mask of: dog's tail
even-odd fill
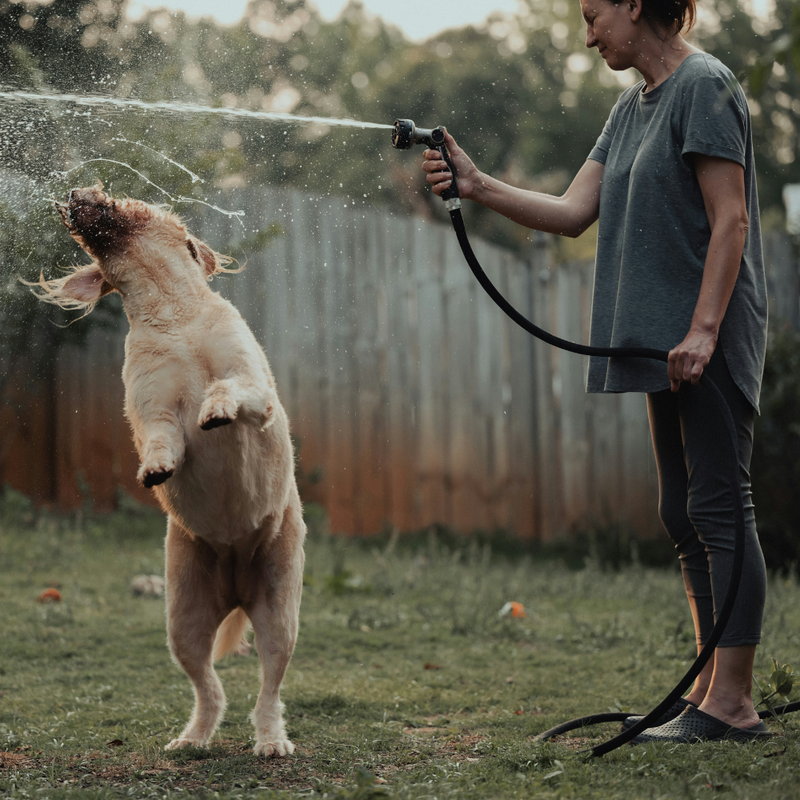
[[[227,654],[234,652],[240,655],[246,655],[250,649],[250,644],[247,639],[246,635],[250,625],[249,620],[244,610],[240,607],[232,611],[223,621],[216,634],[212,657],[215,662]]]

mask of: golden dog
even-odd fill
[[[212,661],[241,647],[250,620],[262,666],[262,684],[252,717],[256,733],[255,753],[266,756],[291,754],[294,748],[285,731],[279,692],[296,641],[303,575],[305,526],[294,474],[294,460],[287,416],[279,401],[266,357],[237,310],[206,285],[211,276],[225,270],[219,256],[195,237],[169,212],[133,199],[116,200],[95,187],[71,190],[67,202],[55,204],[71,234],[93,260],[63,278],[37,283],[39,298],[66,308],[82,308],[87,312],[107,292],[119,291],[130,324],[123,373],[126,396],[125,407],[141,462],[138,480],[153,489],[168,518],[166,545],[166,607],[170,651],[194,684],[195,708],[188,725],[166,749],[207,745],[224,713],[226,699]]]

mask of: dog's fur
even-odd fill
[[[252,623],[262,667],[262,686],[253,714],[256,737],[255,754],[288,755],[294,749],[285,732],[279,690],[296,641],[302,584],[305,528],[294,473],[294,461],[287,416],[279,401],[266,357],[237,310],[207,286],[207,279],[224,269],[222,259],[205,244],[194,238],[171,212],[132,199],[116,200],[96,187],[71,190],[67,202],[55,204],[75,240],[94,258],[89,265],[74,268],[65,278],[36,283],[39,298],[66,308],[83,308],[87,313],[106,292],[119,291],[130,324],[123,371],[127,413],[140,459],[139,482],[153,488],[169,520],[166,541],[166,598],[168,639],[172,655],[193,681],[196,699],[193,715],[180,736],[169,743],[167,749],[207,745],[223,714],[226,700],[212,661],[242,647],[248,622]]]

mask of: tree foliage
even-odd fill
[[[613,74],[595,52],[586,51],[579,3],[572,0],[526,0],[513,18],[494,16],[485,27],[447,31],[425,43],[409,43],[398,30],[369,15],[358,2],[351,2],[339,20],[327,23],[307,0],[252,0],[241,23],[227,28],[160,10],[135,23],[125,16],[125,0],[54,0],[48,4],[0,1],[0,81],[7,87],[99,94],[150,101],[172,101],[326,117],[344,117],[389,124],[398,116],[411,117],[424,127],[445,123],[484,170],[526,186],[561,192],[586,157],[622,87],[637,76]],[[29,131],[12,155],[27,174],[46,165],[71,166],[88,157],[117,158],[150,175],[164,172],[149,152],[115,141],[112,132],[162,151],[203,177],[202,191],[256,181],[344,194],[426,214],[442,213],[421,182],[417,154],[391,152],[386,132],[181,114],[93,110],[79,121],[74,108],[61,140]],[[762,189],[762,206],[779,208],[781,184],[800,179],[796,154],[800,106],[795,46],[798,11],[794,0],[777,0],[776,23],[753,19],[731,0],[706,0],[695,40],[753,83],[754,129]],[[472,223],[483,234],[510,245],[524,245],[527,235],[493,215],[474,210]],[[120,184],[122,174],[96,162],[90,171]],[[58,116],[58,108],[29,105],[25,112],[34,117]],[[141,194],[143,188],[128,170],[125,190]],[[165,176],[172,187],[184,178],[173,170]]]

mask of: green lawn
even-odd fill
[[[232,657],[218,665],[230,704],[211,749],[164,753],[162,748],[185,724],[193,702],[189,681],[171,661],[165,643],[163,601],[133,597],[128,584],[136,573],[162,573],[162,516],[135,508],[106,517],[57,517],[33,514],[18,497],[6,496],[0,516],[0,796],[11,798],[157,797],[284,798],[317,796],[332,798],[594,798],[797,798],[800,773],[798,722],[790,716],[773,740],[761,744],[711,743],[702,745],[627,747],[589,763],[577,752],[614,729],[580,731],[576,737],[542,745],[532,737],[557,723],[595,710],[648,710],[686,670],[694,645],[679,572],[631,566],[607,573],[591,562],[577,572],[552,559],[493,556],[478,545],[450,549],[434,538],[415,547],[355,544],[315,533],[309,539],[300,639],[283,688],[288,730],[298,749],[293,757],[268,761],[253,756],[249,716],[258,690],[259,668],[256,656]],[[756,667],[761,675],[770,673],[769,658],[800,664],[800,587],[794,578],[771,578],[765,639]],[[524,603],[526,618],[499,618],[498,611],[508,600]],[[52,584],[63,596],[60,603],[41,604],[36,598]]]

